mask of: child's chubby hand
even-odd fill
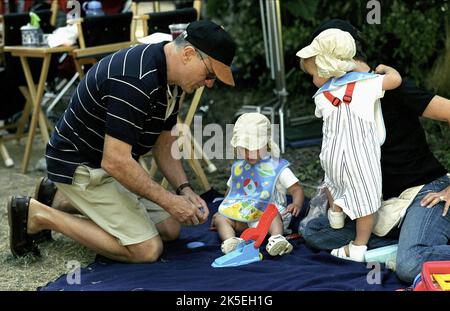
[[[385,74],[386,72],[386,70],[388,66],[387,66],[383,64],[380,64],[376,67],[375,72],[378,74]]]
[[[395,69],[389,66],[382,64],[380,64],[376,67],[375,72],[378,74],[385,74],[393,71],[397,71]]]
[[[298,216],[300,211],[300,206],[295,205],[295,204],[292,203],[288,205],[286,209],[282,214],[282,216],[287,215],[285,214],[290,213],[294,216]]]
[[[378,74],[384,74],[383,82],[382,87],[383,90],[391,90],[396,88],[400,86],[402,82],[402,78],[398,71],[395,69],[389,66],[382,64],[381,64],[376,67],[375,72]]]

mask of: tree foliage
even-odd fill
[[[298,50],[309,43],[310,37],[316,27],[324,21],[335,18],[347,20],[360,30],[368,43],[365,52],[368,62],[373,68],[380,63],[388,64],[399,70],[402,76],[415,80],[419,86],[432,90],[445,97],[450,98],[450,51],[449,0],[381,0],[380,24],[369,24],[366,18],[370,10],[369,1],[353,0],[338,1],[324,0],[280,0],[282,27],[282,40],[283,44],[287,86],[291,115],[296,116],[314,113],[314,106],[310,97],[315,90],[310,78],[300,71],[298,59],[295,55]],[[207,16],[225,27],[235,39],[237,44],[237,54],[234,62],[236,70],[236,78],[238,86],[250,86],[255,97],[257,93],[269,92],[274,83],[270,79],[270,70],[266,67],[259,0],[207,0]],[[423,124],[427,133],[427,138],[434,152],[446,167],[450,169],[450,132],[448,124],[424,120]]]
[[[433,67],[441,55],[448,55],[449,51],[446,43],[450,34],[445,30],[448,25],[449,5],[447,0],[412,1],[400,0],[389,0],[381,1],[381,24],[367,24],[366,17],[371,9],[366,8],[367,1],[353,0],[340,1],[320,0],[280,0],[285,64],[286,72],[292,76],[288,84],[288,91],[293,94],[303,87],[308,88],[310,83],[299,78],[298,60],[294,53],[309,42],[309,38],[314,29],[325,20],[336,18],[347,20],[361,30],[369,44],[366,50],[369,64],[375,66],[379,63],[386,63],[398,69],[404,75],[414,79],[419,85],[431,87],[426,83]],[[253,0],[207,0],[207,16],[222,24],[236,39],[238,47],[235,64],[238,69],[238,78],[245,84],[252,83],[260,85],[269,82],[269,70],[266,68],[259,1]],[[445,96],[450,96],[450,91],[447,87],[438,90]],[[441,78],[449,81],[450,77],[447,69],[447,76]],[[449,57],[443,57],[444,61]]]

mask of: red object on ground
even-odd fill
[[[422,267],[421,278],[420,282],[415,286],[414,291],[443,291],[439,285],[435,285],[433,279],[432,274],[450,274],[450,261],[430,261],[424,263]]]
[[[277,207],[273,204],[269,204],[264,212],[261,217],[258,224],[256,228],[248,228],[241,234],[240,238],[244,239],[245,241],[249,241],[250,239],[255,241],[254,247],[259,248],[266,236],[270,227],[271,223],[278,213]]]
[[[298,233],[293,233],[291,234],[290,234],[286,236],[286,240],[294,240],[298,239],[302,237],[302,235]]]

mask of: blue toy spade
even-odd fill
[[[273,220],[279,212],[274,204],[269,204],[259,220],[257,227],[247,229],[239,236],[245,241],[238,244],[235,250],[227,254],[215,259],[211,266],[215,268],[230,267],[243,265],[262,260],[262,255],[259,251],[259,248],[266,236]]]

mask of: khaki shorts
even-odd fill
[[[79,211],[94,222],[104,230],[113,236],[117,238],[122,245],[128,245],[140,243],[159,235],[155,225],[169,218],[171,215],[155,203],[139,197],[125,188],[117,181],[102,169],[93,169],[86,166],[78,166],[74,174],[73,180],[73,184],[56,183],[57,188],[62,192]]]

